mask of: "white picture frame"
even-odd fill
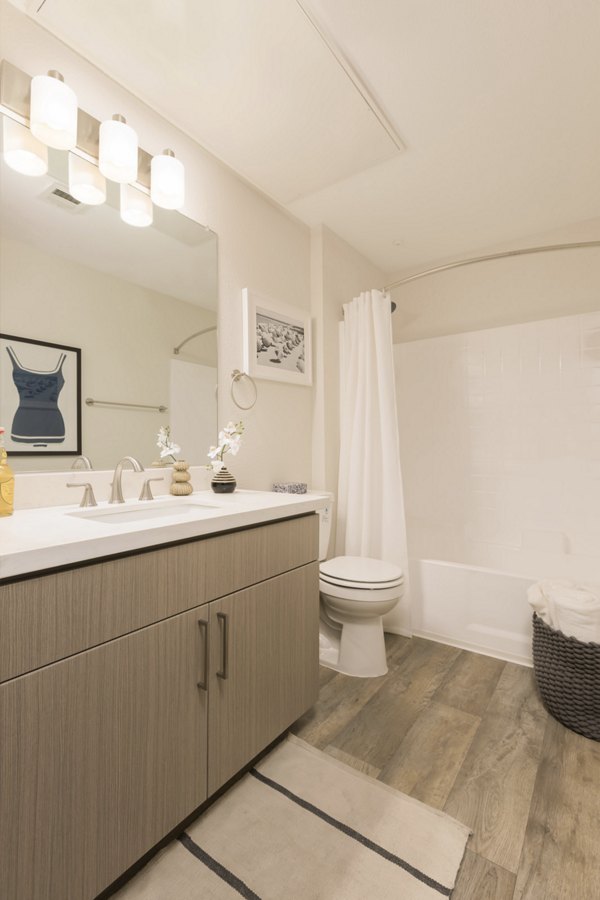
[[[242,293],[244,358],[244,369],[252,378],[263,379],[305,386],[312,385],[311,318],[309,312],[301,308],[281,303],[244,287]]]

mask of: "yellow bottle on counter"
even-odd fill
[[[0,428],[0,517],[12,515],[14,510],[14,475],[8,463],[7,453],[2,444],[2,437],[5,429]]]

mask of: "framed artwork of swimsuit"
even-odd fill
[[[0,333],[0,423],[5,429],[5,447],[11,456],[54,455],[80,455],[82,451],[81,442],[81,350],[77,348]]]

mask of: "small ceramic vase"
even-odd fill
[[[231,493],[235,491],[237,482],[231,473],[223,466],[220,471],[214,474],[211,481],[211,487],[214,493]]]
[[[174,463],[173,467],[172,482],[170,488],[171,495],[181,496],[190,495],[193,491],[193,487],[190,481],[189,464],[185,461],[179,460]]]

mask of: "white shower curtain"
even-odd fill
[[[336,555],[368,556],[396,563],[402,568],[405,577],[404,600],[386,617],[385,625],[388,630],[410,633],[410,609],[408,599],[408,566],[403,495],[401,476],[392,341],[391,308],[390,297],[373,289],[344,305],[344,320],[340,325],[340,448],[337,518]]]

